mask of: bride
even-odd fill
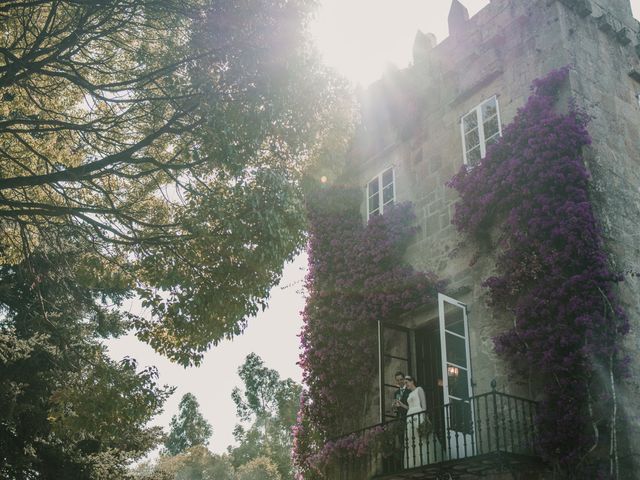
[[[436,462],[440,452],[440,445],[435,435],[432,430],[431,423],[426,413],[426,400],[424,391],[421,387],[417,386],[415,380],[409,376],[405,377],[406,386],[410,391],[406,404],[401,404],[402,407],[407,409],[404,460],[405,468],[412,468]]]

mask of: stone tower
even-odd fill
[[[594,143],[584,151],[585,164],[591,176],[592,198],[613,270],[625,275],[618,292],[631,324],[631,333],[625,337],[624,349],[631,359],[629,377],[616,387],[620,418],[617,455],[625,472],[640,472],[640,423],[636,417],[640,395],[640,165],[640,29],[627,0],[494,0],[471,18],[461,0],[452,0],[448,21],[451,35],[434,47],[420,35],[416,36],[415,65],[371,87],[365,104],[377,106],[387,114],[374,116],[355,141],[350,167],[342,181],[364,189],[361,211],[364,220],[380,212],[370,207],[380,202],[379,191],[393,192],[392,202],[412,201],[416,209],[418,233],[405,258],[418,270],[430,271],[448,282],[444,293],[453,305],[463,305],[468,315],[468,335],[458,335],[468,344],[469,390],[474,396],[488,391],[493,379],[501,392],[542,400],[539,390],[514,380],[509,368],[494,351],[492,338],[509,326],[511,320],[497,315],[488,307],[483,281],[493,273],[493,259],[480,256],[471,265],[472,252],[460,246],[460,236],[451,223],[458,197],[446,184],[465,163],[472,166],[483,158],[490,143],[500,136],[530,95],[531,82],[562,66],[571,66],[563,99],[572,98],[592,119],[588,129]],[[433,379],[434,398],[441,394],[443,380],[447,375],[447,365],[443,362],[441,375],[429,371],[420,342],[431,341],[430,346],[446,341],[442,334],[442,306],[435,305],[396,320],[396,326],[406,331],[414,350],[408,363],[425,386]],[[362,428],[377,423],[388,392],[372,378],[371,407]],[[397,363],[381,361],[381,378],[393,378],[389,369],[398,368]],[[552,478],[538,471],[525,478]],[[619,478],[634,478],[632,473],[621,473]],[[436,355],[430,362],[440,362]]]

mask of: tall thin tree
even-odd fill
[[[165,447],[168,454],[172,455],[176,455],[181,453],[192,447],[201,445],[206,446],[212,433],[212,429],[209,423],[203,416],[199,410],[199,405],[195,396],[190,393],[186,393],[182,398],[179,404],[179,409],[178,414],[173,416],[170,425],[170,432],[165,443]]]

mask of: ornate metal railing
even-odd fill
[[[355,451],[343,452],[334,466],[329,477],[333,480],[359,480],[390,477],[410,470],[414,472],[423,471],[433,476],[443,474],[445,478],[454,478],[459,475],[510,468],[522,462],[537,463],[535,447],[536,441],[535,419],[537,404],[530,400],[493,391],[466,400],[454,401],[437,412],[411,414],[404,419],[397,419],[361,430],[344,437],[349,439],[349,444],[359,446]]]

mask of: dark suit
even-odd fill
[[[395,411],[396,420],[394,420],[394,429],[396,433],[395,438],[394,453],[388,460],[387,465],[385,469],[387,473],[398,471],[402,468],[403,462],[403,453],[404,449],[406,424],[405,420],[408,409],[400,407],[394,407]],[[407,406],[410,390],[406,388],[398,388],[394,393],[394,400],[398,400]]]
[[[406,388],[399,388],[395,391],[394,396],[394,400],[398,400],[406,405],[408,401],[408,397],[411,391],[405,387]],[[407,413],[407,409],[400,407],[396,407],[396,418],[402,418],[406,417]]]

